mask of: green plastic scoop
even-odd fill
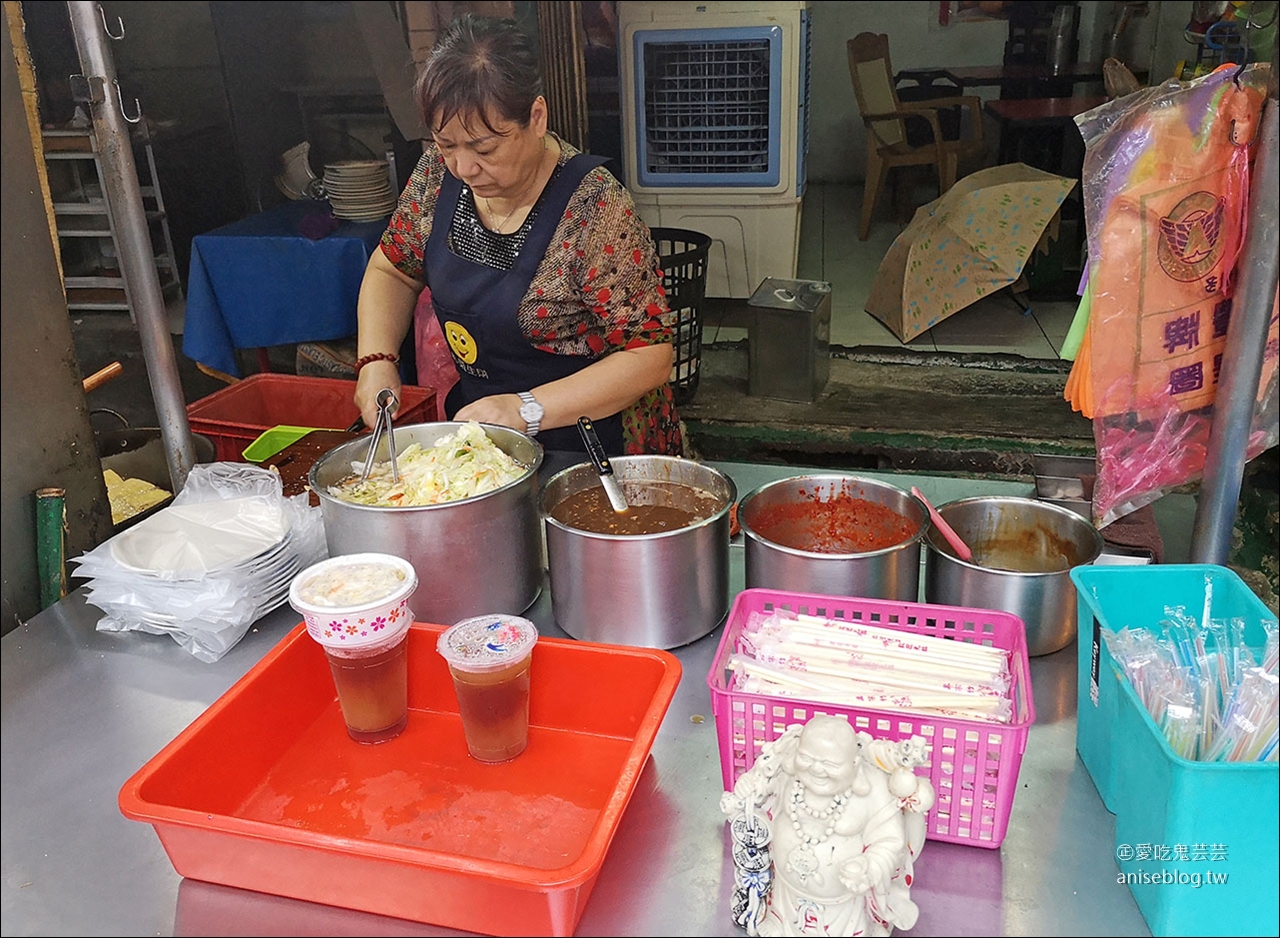
[[[251,462],[261,462],[275,455],[312,432],[317,428],[280,425],[262,432],[242,453],[243,458]]]

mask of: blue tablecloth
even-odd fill
[[[302,234],[330,213],[327,202],[301,201],[289,203],[193,238],[187,290],[183,352],[194,361],[234,376],[240,375],[234,350],[341,338],[356,335],[358,293],[367,262],[385,229],[387,219],[365,223],[342,222],[334,232],[316,241]]]

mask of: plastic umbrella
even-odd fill
[[[912,220],[894,242],[879,267],[865,308],[905,342],[986,295],[1015,283],[1063,201],[1076,185],[1074,180],[1015,163],[983,169],[960,180],[940,198],[918,209]]]

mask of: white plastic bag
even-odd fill
[[[78,564],[77,575],[90,578],[85,590],[89,601],[107,613],[96,625],[102,632],[135,630],[170,636],[201,661],[215,662],[240,640],[254,621],[284,602],[294,574],[327,555],[321,510],[310,506],[308,493],[284,498],[279,475],[266,469],[243,463],[213,463],[194,467],[181,493],[166,508],[122,532],[72,562]]]

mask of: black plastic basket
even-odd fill
[[[680,228],[652,228],[651,233],[656,246],[668,306],[675,317],[673,329],[674,359],[671,382],[676,404],[684,404],[693,398],[698,384],[702,339],[701,311],[705,297],[707,261],[712,239],[704,233]]]

